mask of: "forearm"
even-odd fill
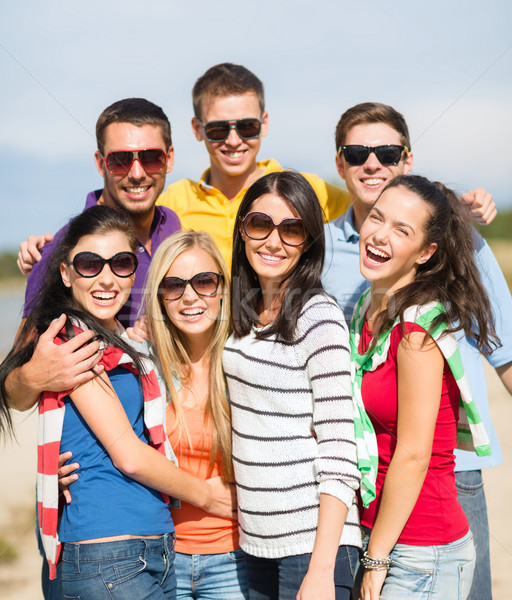
[[[210,500],[208,487],[204,481],[184,472],[162,454],[133,436],[132,440],[121,450],[122,457],[116,456],[120,452],[110,451],[111,456],[116,467],[127,476],[144,485],[189,503],[195,506],[208,510]]]
[[[335,600],[334,571],[341,535],[348,511],[347,506],[336,497],[326,494],[320,494],[320,503],[318,523],[314,546],[307,572],[297,596],[297,600],[307,600],[321,598],[325,600]]]
[[[429,461],[421,461],[406,449],[397,447],[387,473],[382,491],[382,497],[377,517],[370,538],[368,549],[368,555],[374,558],[382,558],[387,557],[396,543],[413,510],[418,498],[426,476]]]
[[[348,507],[338,499],[327,494],[320,494],[320,501],[319,516],[315,542],[309,566],[309,570],[319,571],[320,570],[327,571],[331,574],[333,573],[343,527],[348,513]]]
[[[496,371],[500,377],[502,382],[505,386],[508,392],[512,395],[512,361],[506,364],[496,368]]]
[[[28,363],[20,367],[13,369],[5,379],[5,386],[9,407],[21,411],[25,411],[33,407],[37,402],[43,390],[38,388],[35,378],[31,377],[30,364]]]

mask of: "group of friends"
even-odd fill
[[[43,577],[44,598],[122,598],[256,600],[448,598],[492,599],[487,516],[481,471],[502,461],[490,414],[481,355],[485,356],[512,394],[512,297],[489,247],[469,222],[490,223],[496,212],[491,196],[481,188],[459,197],[445,186],[412,173],[413,157],[407,123],[391,106],[369,102],[345,110],[336,127],[336,167],[348,191],[256,156],[269,127],[262,82],[244,66],[225,63],[210,68],[194,85],[192,130],[208,150],[211,165],[198,181],[185,179],[164,187],[174,159],[170,125],[162,109],[145,99],[129,98],[110,105],[97,120],[95,162],[105,186],[88,194],[84,210],[55,235],[32,236],[21,245],[18,264],[28,277],[22,326],[11,351],[0,367],[0,432],[12,433],[11,409],[39,408],[37,503],[39,536],[46,559]]]

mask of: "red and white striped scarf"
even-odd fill
[[[46,392],[42,395],[39,406],[38,454],[37,469],[37,504],[40,533],[50,570],[50,579],[56,578],[56,566],[60,560],[61,546],[58,536],[58,522],[63,499],[59,493],[58,484],[58,461],[65,409],[64,399],[72,390],[61,392]],[[165,390],[160,388],[154,364],[151,360],[141,357],[144,373],[139,373],[130,356],[118,348],[108,346],[103,351],[103,356],[100,362],[107,372],[121,365],[139,377],[142,385],[144,401],[144,423],[149,433],[151,445],[171,460],[172,451],[165,432],[165,416],[166,396]],[[115,333],[122,336],[125,341],[130,341],[121,325],[116,320]],[[73,329],[76,335],[84,329],[74,324]],[[55,343],[60,344],[65,343],[59,338],[55,338]],[[162,494],[167,503],[170,498]]]

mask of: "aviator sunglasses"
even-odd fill
[[[146,172],[154,173],[159,172],[164,169],[167,159],[167,154],[161,149],[144,149],[139,151],[123,150],[110,152],[104,159],[106,167],[112,174],[119,175],[129,172],[135,160],[138,160],[139,164],[143,167]]]
[[[285,218],[278,224],[275,223],[270,215],[260,212],[249,212],[245,217],[241,218],[242,228],[246,235],[253,240],[266,240],[276,228],[280,238],[283,243],[290,246],[299,246],[304,243],[307,237],[307,231],[301,218]]]
[[[244,119],[211,121],[204,125],[200,123],[208,140],[214,142],[224,142],[229,136],[231,129],[235,129],[239,137],[244,140],[257,138],[261,131],[262,121],[256,118],[242,118]]]
[[[396,165],[400,160],[404,151],[406,154],[410,151],[406,146],[398,145],[383,145],[375,147],[371,147],[363,145],[347,145],[339,147],[338,155],[343,154],[346,162],[350,165],[355,166],[359,166],[365,163],[372,152],[374,153],[381,164],[386,166]]]
[[[72,265],[77,274],[82,277],[89,278],[99,275],[103,269],[105,264],[108,264],[113,274],[119,277],[124,278],[131,276],[136,271],[138,264],[138,260],[135,254],[126,251],[117,253],[110,258],[106,259],[95,253],[86,251],[77,253],[71,262],[65,264]]]
[[[185,280],[178,277],[167,277],[162,280],[159,289],[159,293],[164,301],[170,301],[177,300],[182,297],[188,284],[190,284],[193,290],[200,296],[211,296],[216,293],[220,282],[223,278],[222,274],[211,272],[203,272],[195,274],[192,278]]]

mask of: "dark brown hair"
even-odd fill
[[[162,108],[147,100],[142,98],[128,98],[115,102],[104,110],[99,117],[96,124],[96,137],[98,150],[103,154],[105,141],[105,131],[108,126],[113,123],[129,123],[139,127],[146,125],[154,125],[160,128],[164,142],[166,151],[172,145],[171,128],[169,121]]]
[[[254,92],[258,99],[261,112],[264,113],[264,90],[262,81],[244,66],[230,63],[222,63],[214,66],[207,70],[196,82],[192,91],[192,98],[195,117],[201,120],[203,103],[206,97],[223,97],[233,95],[239,95]]]
[[[335,135],[336,151],[345,144],[346,137],[350,129],[357,125],[375,123],[383,123],[388,125],[392,128],[397,131],[400,137],[401,144],[411,150],[410,138],[407,124],[402,114],[397,111],[392,107],[381,103],[367,102],[353,106],[343,113],[336,127]]]

